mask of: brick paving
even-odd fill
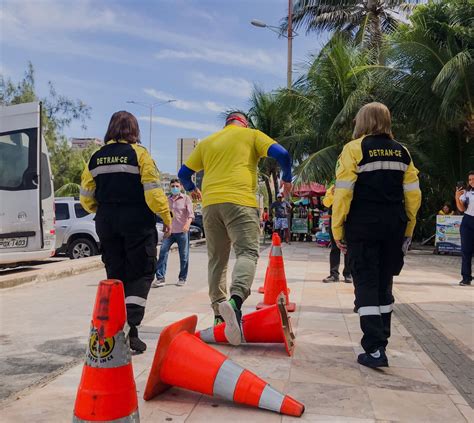
[[[465,399],[470,406],[474,408],[474,364],[470,357],[440,331],[430,322],[417,311],[415,307],[409,304],[397,304],[395,307],[395,315],[423,349],[438,366]]]
[[[403,272],[396,282],[397,309],[393,319],[393,329],[388,350],[390,368],[376,371],[357,365],[356,358],[361,351],[358,315],[352,312],[354,298],[352,285],[343,283],[324,284],[320,281],[328,274],[328,251],[307,242],[282,246],[291,300],[297,303],[297,312],[290,314],[296,335],[295,354],[291,357],[286,356],[281,345],[215,346],[234,361],[265,379],[276,388],[295,397],[306,405],[306,411],[300,420],[175,388],[149,402],[143,402],[142,397],[157,339],[163,327],[190,314],[197,314],[199,319],[198,330],[212,325],[212,317],[207,292],[205,247],[191,251],[190,274],[186,287],[180,288],[170,285],[151,292],[142,334],[150,348],[144,354],[132,358],[138,394],[141,422],[220,422],[224,421],[264,423],[306,421],[317,422],[461,422],[474,421],[472,402],[472,380],[468,372],[460,378],[456,368],[473,356],[472,322],[474,290],[456,286],[458,265],[440,262],[410,254]],[[15,288],[5,294],[4,313],[16,304],[29,303],[23,308],[21,320],[11,318],[11,327],[2,328],[12,342],[22,342],[21,334],[41,332],[42,342],[70,337],[73,329],[79,342],[86,342],[95,284],[104,275],[98,271],[80,277],[67,278],[42,284]],[[1,407],[2,423],[50,423],[70,421],[76,391],[82,368],[80,364],[42,385],[21,392]],[[256,291],[264,279],[268,250],[263,250],[252,293],[244,305],[244,314],[253,311],[262,297]],[[49,309],[63,310],[51,325],[49,312],[43,306],[44,295],[48,298]],[[172,252],[170,269],[177,268],[177,254]],[[12,360],[18,354],[12,344]],[[31,354],[35,352],[35,344],[30,341]],[[31,327],[20,326],[27,320]]]

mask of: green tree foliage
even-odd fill
[[[33,65],[29,62],[23,78],[18,83],[14,83],[11,79],[0,75],[0,104],[10,105],[42,100],[43,108],[43,114],[42,118],[43,132],[49,151],[54,180],[55,190],[63,195],[76,195],[80,183],[81,173],[91,154],[91,150],[81,151],[74,151],[70,146],[62,132],[67,127],[74,121],[79,120],[85,130],[85,121],[90,118],[90,107],[86,105],[80,100],[73,100],[57,93],[53,84],[49,82],[49,92],[47,97],[41,99],[36,95],[35,86],[34,70]]]
[[[371,49],[379,49],[382,43],[383,35],[392,32],[401,21],[403,11],[411,9],[411,4],[417,1],[389,0],[297,0],[293,7],[293,19],[296,28],[303,27],[306,31],[319,33],[326,31],[340,33],[359,44]],[[282,26],[286,27],[286,18]]]
[[[313,57],[306,73],[294,85],[292,90],[282,90],[279,99],[287,113],[298,118],[293,120],[292,137],[297,140],[295,173],[298,180],[326,182],[334,178],[334,165],[342,145],[351,139],[352,120],[360,106],[371,101],[382,101],[392,110],[394,131],[397,140],[408,146],[420,171],[423,200],[417,231],[418,238],[426,238],[434,232],[434,216],[445,201],[452,202],[456,180],[465,179],[467,172],[474,167],[474,111],[472,102],[474,90],[474,3],[470,0],[445,0],[417,6],[407,23],[400,23],[386,34],[380,52],[384,59],[379,65],[373,59],[373,51],[353,37],[343,36],[342,31],[355,33],[354,22],[344,10],[330,10],[338,5],[354,7],[360,4],[362,13],[369,2],[332,0],[328,2],[302,0],[296,3],[295,8],[306,6],[306,17],[297,16],[297,21],[309,30],[334,29],[335,34],[317,56]],[[383,7],[402,6],[401,1],[384,2]],[[320,8],[316,15],[308,6]]]
[[[389,106],[394,116],[397,137],[408,144],[419,168],[424,198],[418,230],[427,236],[434,224],[435,214],[443,202],[453,200],[455,181],[465,179],[467,172],[474,167],[474,110],[472,100],[474,92],[474,3],[469,0],[447,0],[418,6],[410,19],[410,24],[402,25],[390,39],[386,54],[388,65],[376,71],[376,93],[378,98]]]

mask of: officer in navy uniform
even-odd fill
[[[125,111],[119,111],[112,116],[104,139],[105,145],[93,155],[83,173],[80,194],[81,205],[90,213],[96,213],[96,230],[100,240],[102,255],[108,278],[121,280],[124,284],[127,318],[130,329],[130,349],[140,352],[146,351],[146,344],[139,339],[137,327],[143,319],[147,297],[155,274],[157,261],[157,247],[156,214],[160,214],[163,220],[165,233],[168,233],[172,221],[167,198],[160,186],[158,170],[148,151],[140,144],[138,122],[133,115]]]
[[[393,276],[399,274],[403,266],[403,256],[409,246],[416,222],[416,215],[421,203],[421,192],[419,187],[418,172],[407,149],[392,138],[390,113],[387,107],[380,103],[370,103],[360,108],[355,120],[354,139],[345,146],[337,163],[336,170],[336,185],[332,219],[332,231],[337,244],[342,251],[348,253],[348,260],[355,287],[355,302],[360,318],[360,323],[363,334],[361,343],[365,353],[359,355],[358,363],[372,368],[389,366],[385,350],[390,336],[391,318],[394,299],[392,293]]]

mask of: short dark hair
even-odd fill
[[[178,178],[174,178],[170,180],[170,185],[174,183],[178,183],[181,184],[180,180]]]
[[[106,134],[104,138],[104,144],[111,140],[115,140],[117,141],[122,140],[126,141],[131,144],[140,143],[140,132],[138,122],[134,115],[126,111],[118,111],[112,115],[109,124]]]
[[[474,175],[474,170],[472,170],[468,172],[468,176],[470,176]]]
[[[226,119],[233,115],[238,114],[244,116],[248,121],[248,115],[244,112],[240,110],[236,109],[238,110],[232,110],[228,112],[227,111]]]

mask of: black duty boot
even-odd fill
[[[147,345],[141,340],[137,337],[139,336],[133,336],[135,337],[130,337],[130,349],[138,353],[142,353],[147,350]]]
[[[365,366],[370,368],[389,367],[388,361],[387,357],[385,353],[385,349],[381,347],[372,353],[366,353],[359,354],[358,359],[358,363]]]

